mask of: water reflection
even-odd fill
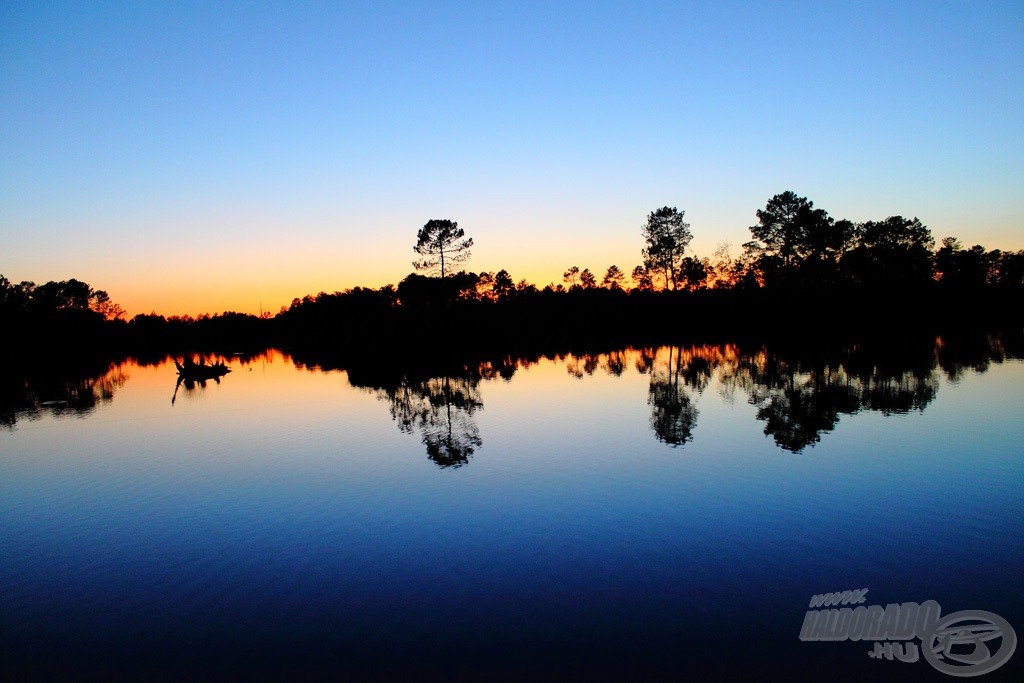
[[[983,373],[989,363],[1021,356],[1020,342],[1000,335],[983,334],[967,339],[944,339],[926,336],[892,340],[861,341],[845,345],[753,344],[684,345],[550,356],[578,380],[601,372],[618,378],[631,368],[649,378],[647,402],[651,409],[649,424],[656,440],[671,447],[682,447],[693,440],[699,414],[698,399],[715,380],[724,399],[735,400],[739,395],[756,408],[756,419],[763,423],[763,432],[780,448],[797,454],[814,445],[838,426],[841,417],[868,411],[889,415],[923,411],[937,396],[941,371],[954,382],[966,368]],[[349,376],[354,386],[368,388],[389,405],[391,415],[404,433],[420,432],[429,457],[443,468],[463,465],[483,442],[472,414],[484,406],[479,382],[497,377],[510,380],[518,369],[536,362],[536,357],[446,367],[443,372],[407,371],[385,379],[378,368],[376,379],[367,379],[365,367]]]
[[[632,363],[637,371],[650,377],[648,399],[651,410],[650,425],[656,440],[677,448],[691,441],[699,413],[696,402],[713,378],[717,380],[724,398],[734,401],[739,391],[757,408],[756,419],[764,423],[763,431],[781,448],[796,454],[820,442],[822,436],[834,430],[843,416],[871,410],[887,415],[922,411],[936,398],[941,370],[950,381],[957,381],[966,369],[983,373],[991,362],[1024,357],[1020,335],[980,334],[951,337],[912,337],[903,339],[863,341],[846,345],[820,346],[785,344],[736,345],[732,344],[675,346],[572,356],[565,360],[568,374],[581,378],[601,370],[617,376],[630,363],[625,354],[633,353]]]
[[[428,458],[442,468],[456,468],[466,464],[475,451],[483,443],[474,416],[475,411],[484,408],[479,385],[483,377],[506,376],[510,379],[515,364],[503,364],[496,368],[488,363],[473,368],[463,366],[436,376],[410,374],[388,377],[384,376],[372,377],[350,372],[349,379],[353,386],[369,390],[389,405],[390,415],[403,433],[419,433],[426,448]]]
[[[171,401],[171,405],[175,404],[179,390],[183,385],[187,393],[193,393],[197,388],[206,389],[207,381],[212,379],[216,384],[220,384],[221,378],[231,371],[223,359],[216,359],[212,357],[200,356],[198,361],[188,355],[179,362],[176,358],[172,358],[173,362],[178,374],[173,395]]]
[[[951,383],[959,381],[965,371],[985,372],[991,363],[1016,358],[1024,358],[1024,333],[1016,334],[986,334],[942,336],[936,340],[937,363]]]
[[[672,346],[657,351],[649,350],[640,353],[636,363],[637,370],[650,376],[648,404],[652,406],[650,425],[657,439],[673,447],[679,447],[691,440],[699,412],[696,406],[696,395],[701,394],[711,380],[715,356],[707,352],[718,349],[706,347],[696,347],[684,348]]]
[[[967,372],[984,372],[990,364],[1024,356],[1024,333],[1008,334],[985,333],[864,340],[843,344],[749,343],[696,344],[620,349],[599,353],[506,355],[468,362],[464,360],[422,363],[293,352],[292,361],[297,367],[323,371],[345,369],[351,386],[368,392],[387,405],[392,419],[403,433],[418,434],[429,459],[443,469],[464,466],[485,443],[475,416],[484,406],[484,386],[491,381],[512,381],[517,372],[545,358],[561,365],[570,376],[583,380],[599,372],[615,378],[634,372],[647,378],[650,431],[658,442],[679,449],[693,442],[700,411],[697,404],[712,385],[728,401],[742,400],[751,405],[764,433],[781,449],[797,454],[820,443],[845,418],[867,410],[887,415],[924,411],[937,397],[942,376],[955,383]],[[89,415],[100,404],[112,401],[115,393],[128,379],[123,362],[93,361],[75,364],[63,363],[22,370],[7,369],[0,377],[0,426],[12,431],[20,419],[36,420],[41,416]],[[200,395],[210,380],[217,383],[232,369],[250,371],[277,351],[265,351],[254,354],[209,355],[179,360],[166,357],[135,360],[135,365],[165,367],[176,374],[172,406],[182,393]]]
[[[757,408],[757,419],[765,422],[764,433],[772,437],[779,447],[796,453],[819,442],[823,434],[835,430],[841,415],[852,415],[862,410],[879,411],[886,415],[923,410],[936,396],[938,389],[938,375],[934,368],[934,344],[905,355],[881,354],[869,347],[859,346],[839,350],[828,356],[801,357],[796,351],[773,352],[765,348],[751,354],[740,354],[738,363],[722,370],[721,382],[729,393],[741,388]]]
[[[120,363],[106,360],[91,360],[78,363],[62,362],[16,370],[8,369],[0,375],[0,427],[12,431],[20,419],[34,421],[45,415],[58,416],[85,416],[94,412],[97,406],[112,401],[115,391],[126,383],[128,376]]]

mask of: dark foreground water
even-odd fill
[[[296,352],[225,358],[233,371],[218,382],[180,384],[170,361],[147,366],[127,363],[67,377],[43,370],[8,380],[0,436],[0,662],[5,679],[249,680],[255,677],[343,680],[759,680],[955,680],[934,664],[968,667],[971,655],[1006,653],[1013,635],[987,639],[968,631],[948,657],[935,641],[927,659],[920,634],[901,642],[922,650],[916,663],[869,657],[875,640],[800,640],[811,596],[867,587],[864,606],[936,601],[944,615],[965,610],[989,611],[1024,637],[1024,365],[1013,345],[993,336],[969,343],[852,344],[812,350],[758,345],[700,345],[415,367],[394,359],[328,361]],[[1021,680],[1023,650],[979,680]]]

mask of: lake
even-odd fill
[[[0,434],[0,660],[10,680],[121,678],[134,680],[261,677],[481,680],[805,679],[954,680],[935,664],[965,668],[985,647],[998,666],[980,680],[1021,680],[1023,653],[1004,659],[1015,635],[1024,635],[1024,346],[1019,333],[807,344],[738,342],[420,362],[402,358],[338,358],[299,349],[219,356],[233,370],[218,381],[180,382],[170,358],[95,364],[72,371],[40,366],[6,378]],[[935,600],[942,610],[914,640],[878,632],[828,641],[805,622],[813,595],[867,588],[860,606],[921,605]],[[978,609],[1006,620],[996,640],[971,632],[946,650],[921,643],[947,614]],[[877,642],[922,646],[918,662],[868,655]]]

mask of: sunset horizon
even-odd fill
[[[178,268],[177,280],[169,283],[151,276],[151,262],[143,261],[118,269],[104,279],[103,268],[69,265],[66,273],[50,268],[41,273],[2,272],[11,282],[79,279],[107,292],[125,311],[126,319],[141,314],[155,314],[167,317],[194,317],[232,312],[254,315],[274,315],[294,300],[323,293],[335,293],[358,287],[376,289],[389,285],[394,286],[416,270],[413,264],[416,225],[401,245],[398,230],[392,230],[393,250],[378,241],[352,256],[339,247],[337,253],[316,251],[316,245],[304,245],[302,249],[262,254],[242,245],[224,254],[201,254]],[[476,242],[472,248],[472,258],[458,269],[481,274],[506,269],[517,283],[522,279],[538,287],[565,285],[563,274],[571,265],[590,269],[599,280],[609,266],[616,265],[628,275],[642,260],[641,216],[631,234],[614,235],[612,226],[603,231],[609,238],[600,246],[580,250],[563,243],[566,254],[585,252],[589,259],[566,257],[552,250],[540,255],[517,253],[515,247],[524,248],[499,234],[504,249]],[[727,246],[732,259],[742,254],[742,245],[750,239],[749,226],[734,231],[713,245],[690,223],[695,236],[686,254],[699,258],[711,258],[718,247]],[[1024,249],[1024,236],[1005,244],[980,243],[988,250],[1017,251]],[[223,273],[215,268],[221,258],[232,258],[246,267],[238,271]],[[937,234],[932,230],[937,243],[944,237],[956,237],[966,249],[977,244],[956,233]],[[374,270],[369,264],[375,255],[384,266]],[[347,270],[333,265],[332,256],[349,265]],[[465,228],[469,236],[492,233]],[[325,243],[336,244],[336,240],[325,239]]]
[[[413,270],[415,231],[432,218],[454,219],[476,241],[468,271],[507,271],[542,288],[572,265],[601,272],[613,263],[628,273],[641,259],[640,229],[648,212],[667,205],[683,210],[695,236],[687,252],[708,258],[725,241],[737,256],[766,200],[791,189],[838,219],[877,220],[896,215],[919,218],[934,236],[1009,251],[1024,249],[1024,125],[1021,121],[1024,13],[1012,6],[853,6],[654,3],[628,10],[609,2],[571,8],[357,3],[297,8],[276,2],[249,9],[189,2],[170,7],[145,3],[122,6],[6,4],[0,11],[0,108],[6,124],[0,132],[0,271],[13,282],[81,279],[107,291],[129,314],[275,313],[305,295],[397,283]]]

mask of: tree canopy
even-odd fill
[[[934,240],[929,229],[916,218],[908,219],[901,216],[892,216],[881,221],[869,221],[860,226],[859,244],[843,259],[844,268],[850,278],[859,284],[876,288],[890,288],[896,286],[925,286],[933,280],[933,256]]]
[[[0,311],[40,313],[50,311],[71,311],[96,313],[108,320],[121,319],[125,311],[117,304],[113,303],[106,291],[93,289],[89,284],[74,278],[62,281],[50,281],[38,286],[29,280],[14,284],[0,274]]]
[[[766,284],[776,284],[791,280],[797,269],[806,264],[813,262],[835,263],[846,245],[847,236],[842,233],[848,223],[843,223],[837,231],[834,220],[823,210],[814,208],[813,202],[789,190],[771,197],[763,209],[756,212],[758,224],[749,228],[754,241],[748,244],[755,255]]]
[[[610,289],[621,290],[625,281],[625,275],[617,265],[611,265],[607,270],[602,281],[602,286]]]
[[[685,250],[692,238],[689,224],[683,221],[685,212],[673,207],[665,206],[649,214],[646,224],[641,228],[646,246],[641,250],[645,265],[649,271],[660,274],[664,280],[665,288],[672,290],[676,289],[678,277],[678,270],[681,264]]]
[[[431,219],[418,232],[414,251],[424,258],[413,262],[413,266],[418,270],[439,273],[441,277],[445,277],[455,264],[467,261],[471,255],[470,249],[473,245],[473,238],[465,238],[465,233],[456,222],[446,219]]]

